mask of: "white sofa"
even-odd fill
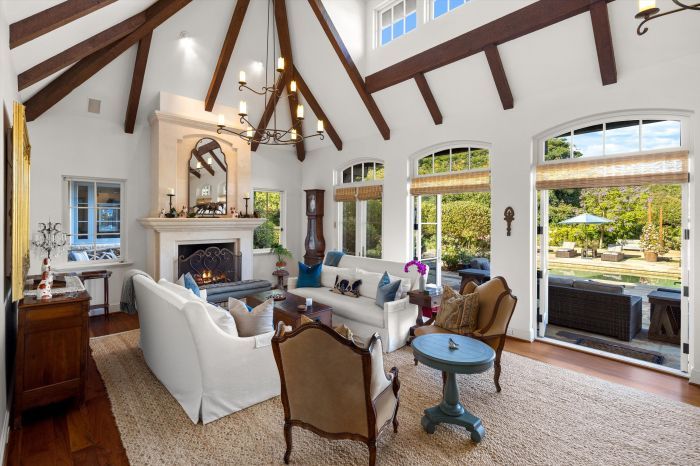
[[[211,306],[178,285],[167,283],[157,283],[145,276],[138,275],[133,278],[141,331],[140,345],[146,362],[154,374],[180,404],[194,424],[200,420],[205,424],[280,394],[280,380],[270,343],[274,332],[254,337],[238,337],[234,326],[233,330],[225,331],[211,318],[210,311],[216,315],[217,308],[207,310],[206,306]]]
[[[338,268],[323,266],[321,280],[322,286],[318,288],[297,288],[297,277],[291,277],[288,281],[288,291],[299,296],[310,298],[333,308],[333,326],[344,324],[352,330],[353,334],[366,341],[375,333],[379,333],[383,343],[383,347],[386,352],[392,352],[404,346],[408,336],[410,327],[414,325],[419,311],[417,306],[409,303],[407,296],[394,301],[385,303],[383,309],[376,305],[375,300],[378,282],[381,275],[386,271],[393,277],[402,279],[405,291],[417,288],[419,276],[415,270],[405,273],[403,263],[348,255],[344,255],[338,264]],[[334,283],[339,268],[352,273],[355,278],[363,278],[363,284],[360,288],[361,296],[357,298],[334,293],[330,291]]]

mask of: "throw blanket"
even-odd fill
[[[152,279],[148,274],[140,270],[133,269],[126,272],[123,282],[120,303],[120,309],[128,314],[135,314],[137,311],[134,288],[133,281],[133,277],[137,275],[142,275]]]

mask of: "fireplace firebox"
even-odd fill
[[[178,245],[178,277],[189,272],[199,286],[210,285],[220,283],[236,282],[241,280],[241,271],[242,255],[236,249],[236,243],[209,243],[205,244],[184,244]]]

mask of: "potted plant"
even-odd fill
[[[425,276],[428,270],[427,266],[420,261],[415,259],[406,263],[404,267],[404,272],[408,273],[411,267],[415,266],[417,271],[419,274],[419,290],[424,292],[425,288]]]
[[[271,247],[271,252],[277,256],[276,268],[280,269],[284,268],[287,264],[285,258],[291,259],[293,257],[291,252],[285,247],[278,243],[274,243]]]
[[[663,233],[659,230],[658,226],[652,223],[648,223],[643,227],[640,242],[641,249],[644,253],[644,259],[649,262],[656,262],[659,255],[665,254],[668,250],[665,246],[664,242]]]

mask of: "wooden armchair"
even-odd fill
[[[494,382],[498,393],[502,390],[499,383],[501,369],[500,360],[505,341],[508,326],[518,299],[512,295],[511,291],[503,277],[498,276],[480,285],[475,282],[467,282],[460,291],[461,294],[479,293],[479,309],[477,326],[478,330],[470,334],[465,335],[482,341],[492,347],[496,353],[496,358],[494,364]],[[433,333],[454,333],[435,325],[426,325],[421,327],[417,327],[414,331],[416,337],[422,335]]]
[[[298,426],[330,439],[348,439],[364,442],[369,448],[369,464],[374,465],[376,461],[376,442],[378,437],[391,422],[395,433],[398,429],[399,387],[398,369],[394,366],[389,374],[385,373],[383,364],[382,343],[378,335],[372,336],[366,350],[339,335],[331,328],[319,323],[309,323],[287,334],[281,324],[271,342],[281,381],[281,396],[284,409],[284,434],[287,448],[284,457],[285,463],[289,463],[292,447],[292,426]]]

